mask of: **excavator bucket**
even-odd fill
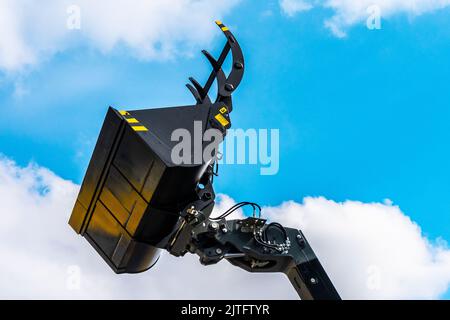
[[[178,141],[173,141],[172,134],[176,129],[182,129],[193,137],[213,128],[225,135],[227,130],[231,125],[229,114],[232,109],[231,94],[241,81],[244,65],[242,53],[237,42],[229,30],[219,20],[217,23],[228,40],[219,58],[215,60],[208,52],[202,51],[213,67],[210,77],[203,88],[195,79],[190,78],[191,84],[187,85],[197,101],[196,105],[165,108],[128,111],[119,111],[110,107],[107,113],[69,222],[70,226],[78,233],[83,235],[116,273],[132,273],[144,271],[154,265],[159,257],[159,251],[167,246],[168,237],[174,230],[179,220],[181,211],[200,196],[211,200],[203,211],[211,211],[214,204],[214,193],[211,186],[205,187],[213,174],[214,155],[205,158],[203,152],[207,144],[202,139],[201,150],[192,150],[190,160],[183,163],[173,161],[172,152]],[[230,74],[227,78],[222,69],[222,65],[230,50],[233,56],[233,66]],[[218,88],[217,98],[213,104],[208,96],[208,91],[216,78]],[[201,161],[197,161],[198,151],[202,153]]]

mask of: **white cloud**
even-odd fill
[[[289,16],[293,16],[299,12],[306,11],[310,10],[310,9],[314,6],[308,2],[310,1],[300,0],[280,0],[280,4],[282,11],[288,15]]]
[[[115,275],[85,240],[74,232],[68,224],[68,221],[79,187],[71,182],[62,179],[46,169],[33,164],[23,169],[9,160],[3,158],[0,162],[0,298],[73,298],[166,299],[170,298],[205,299],[235,298],[239,299],[281,297],[296,298],[296,294],[283,274],[264,275],[260,274],[249,274],[225,262],[213,266],[205,267],[198,262],[198,257],[191,255],[179,258],[164,254],[154,268],[145,273],[132,275]],[[72,265],[81,269],[81,290],[70,290]],[[225,195],[213,215],[218,215],[235,202]],[[205,289],[212,285],[222,290]],[[275,285],[268,290],[266,284]],[[236,212],[236,217],[243,213]]]
[[[203,267],[192,254],[179,259],[165,254],[152,270],[136,275],[115,275],[84,239],[74,233],[67,223],[79,186],[62,179],[46,169],[35,165],[22,168],[4,157],[0,162],[0,274],[0,298],[187,298],[217,299],[221,298],[246,299],[272,298],[277,299],[298,297],[283,274],[251,274],[223,262],[213,266]],[[301,227],[344,298],[435,298],[444,292],[450,281],[450,251],[444,247],[432,244],[422,236],[420,228],[397,208],[388,202],[367,204],[349,201],[338,203],[321,198],[306,198],[303,204],[287,202],[278,207],[263,208],[266,215],[287,225]],[[79,290],[70,290],[71,278],[72,265],[81,270],[81,285]],[[218,215],[235,202],[230,198],[224,195],[214,214]],[[367,272],[373,272],[379,280],[379,290],[370,290],[366,285],[370,278]]]
[[[352,26],[359,23],[365,23],[371,14],[370,9],[368,13],[368,8],[375,6],[379,7],[382,19],[388,18],[395,15],[404,14],[411,16],[417,16],[445,8],[450,5],[450,0],[302,0],[298,1],[294,0],[280,0],[280,7],[286,14],[291,15],[297,12],[284,4],[287,2],[300,3],[305,6],[309,6],[319,8],[332,9],[333,15],[323,23],[337,36],[345,38],[347,29]]]
[[[137,0],[132,2],[121,0],[112,1],[102,0],[91,1],[87,0],[43,0],[35,3],[27,0],[1,0],[0,5],[0,69],[10,73],[34,65],[56,53],[78,45],[87,45],[106,53],[122,44],[136,56],[143,59],[166,59],[179,55],[189,55],[194,47],[205,45],[218,33],[213,21],[222,18],[241,0]],[[76,12],[67,9],[74,5],[80,8],[80,29],[69,29],[66,23],[73,21]]]
[[[285,202],[280,207],[266,209],[266,215],[281,222],[287,226],[297,226],[302,229],[325,268],[329,273],[341,295],[346,298],[361,299],[373,298],[378,299],[429,299],[436,298],[447,290],[450,283],[450,250],[444,245],[433,244],[422,235],[420,227],[387,199],[382,203],[363,203],[355,201],[347,201],[340,203],[321,198],[305,198],[303,204],[292,202]]]

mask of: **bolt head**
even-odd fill
[[[209,200],[212,199],[212,194],[209,192],[205,192],[202,197],[204,201],[205,200]]]
[[[240,62],[236,62],[234,65],[235,68],[238,69],[242,69],[243,68],[243,64]]]
[[[222,249],[218,248],[215,250],[216,253],[220,255],[221,253],[222,255]]]
[[[234,86],[231,84],[227,83],[226,85],[225,83],[225,90],[230,92],[234,90]]]
[[[211,229],[215,230],[219,229],[219,224],[216,222],[212,222],[210,225]]]

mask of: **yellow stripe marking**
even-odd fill
[[[129,123],[139,123],[139,121],[135,118],[128,118],[125,120]]]
[[[121,110],[119,112],[122,116],[129,115],[130,115],[127,111]]]
[[[219,20],[217,20],[214,22],[218,25],[221,25],[223,23]]]
[[[148,129],[144,126],[132,126],[132,129],[135,131],[148,131]]]
[[[229,28],[225,26],[220,29],[223,31],[228,31],[229,29]]]
[[[223,127],[227,126],[229,123],[229,122],[223,115],[219,113],[219,114],[216,115],[215,118]]]
[[[222,107],[219,111],[222,115],[223,114],[227,112],[227,108],[226,107]]]

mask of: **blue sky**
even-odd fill
[[[450,241],[450,151],[449,147],[450,95],[449,85],[450,69],[450,30],[448,26],[449,8],[413,17],[401,12],[382,20],[382,30],[367,30],[364,21],[346,27],[347,37],[338,38],[323,24],[331,9],[318,8],[289,16],[281,10],[276,1],[246,1],[238,4],[222,20],[231,28],[241,44],[246,60],[246,72],[243,81],[234,96],[233,126],[243,128],[280,128],[280,170],[276,176],[260,176],[258,166],[223,165],[215,187],[216,191],[227,194],[239,201],[250,200],[265,205],[275,206],[286,200],[300,201],[306,196],[322,196],[336,201],[353,200],[365,202],[380,202],[388,198],[421,226],[423,233],[430,239],[442,238]],[[21,72],[3,72],[0,78],[0,152],[23,165],[33,161],[78,184],[82,179],[108,105],[126,109],[193,104],[193,100],[184,85],[190,75],[204,82],[210,68],[199,52],[204,46],[194,45],[193,55],[183,55],[167,60],[139,59],[128,53],[126,44],[106,53],[82,44],[62,50],[43,59],[39,64]],[[217,55],[223,43],[219,30],[206,49]],[[184,27],[186,34],[197,26],[189,25]]]

